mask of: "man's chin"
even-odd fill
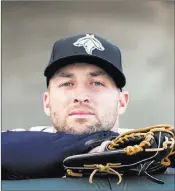
[[[75,133],[79,134],[80,132],[80,134],[85,133],[91,133],[97,130],[95,130],[96,128],[96,126],[86,122],[82,122],[81,120],[81,124],[78,120],[78,122],[72,123],[71,125],[67,125],[70,127],[71,127],[71,128]]]
[[[86,127],[80,127],[78,128],[77,126],[76,128],[72,128],[74,129],[74,133],[77,134],[91,133],[92,130]]]
[[[67,121],[67,125],[69,128],[70,126],[72,130],[76,133],[89,133],[96,132],[98,124],[98,121],[96,119],[92,118],[69,118]]]

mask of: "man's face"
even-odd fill
[[[91,133],[104,130],[111,130],[115,125],[118,118],[119,112],[118,113],[120,102],[121,94],[115,83],[111,77],[102,69],[94,65],[80,63],[82,64],[72,64],[65,67],[56,72],[56,73],[50,81],[48,92],[45,92],[44,97],[44,107],[47,114],[51,116],[51,120],[54,128],[59,132],[76,133]]]

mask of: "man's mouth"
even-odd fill
[[[94,115],[94,113],[87,111],[74,111],[70,113],[69,112],[69,116],[71,116],[77,118],[86,118],[90,116]]]

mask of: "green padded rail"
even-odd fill
[[[19,190],[17,191],[23,190],[21,191],[30,190],[55,190],[60,191],[58,190],[67,191],[112,191],[131,190],[135,191],[148,190],[175,190],[175,175],[168,175],[163,174],[159,175],[155,176],[165,182],[165,184],[159,184],[155,183],[143,176],[141,177],[136,176],[132,176],[124,177],[122,181],[119,185],[116,184],[119,178],[115,177],[111,177],[111,176],[103,178],[95,177],[93,179],[93,184],[89,184],[88,178],[60,178],[38,179],[20,180],[2,181],[2,188],[1,188],[3,191],[8,190]]]

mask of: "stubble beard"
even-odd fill
[[[54,128],[55,128],[57,132],[62,132],[72,134],[82,134],[86,133],[89,134],[97,132],[111,130],[113,127],[115,123],[115,121],[112,117],[110,121],[107,117],[103,117],[103,125],[100,121],[99,119],[95,124],[87,125],[86,124],[86,129],[82,132],[77,132],[75,125],[74,127],[67,124],[66,119],[63,124],[60,124],[60,121],[58,115],[54,112],[51,116],[52,124]],[[84,119],[81,120],[82,125],[84,125],[83,122]]]

